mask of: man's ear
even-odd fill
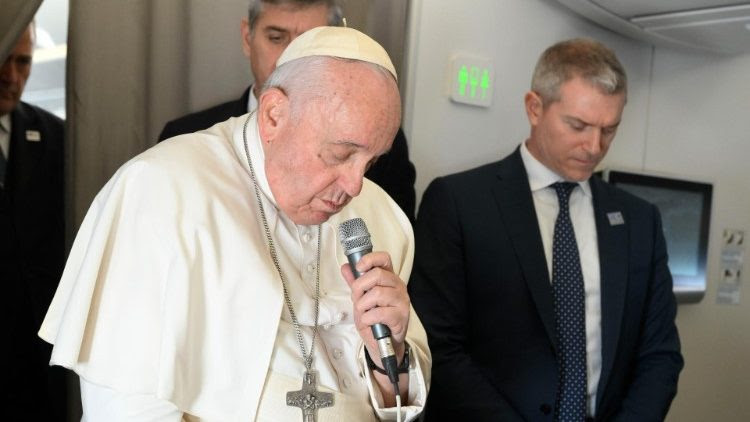
[[[537,93],[530,91],[525,94],[524,100],[525,104],[525,109],[529,122],[532,126],[536,126],[541,118],[543,110],[543,102],[541,97]]]
[[[241,19],[241,27],[242,47],[244,55],[249,59],[251,50],[250,43],[251,36],[252,36],[248,19],[247,17]]]
[[[260,95],[257,113],[258,125],[261,138],[265,143],[271,143],[277,138],[281,130],[288,124],[290,116],[290,106],[288,97],[280,88],[268,88]]]

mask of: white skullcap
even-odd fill
[[[365,34],[352,28],[324,26],[311,29],[300,35],[289,44],[276,62],[277,67],[296,59],[311,56],[327,56],[358,60],[373,63],[381,66],[386,69],[397,79],[396,71],[388,55],[382,46]]]

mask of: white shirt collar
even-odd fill
[[[533,156],[528,149],[526,145],[526,140],[520,145],[520,152],[522,160],[528,176],[530,188],[532,192],[547,188],[554,183],[565,181],[565,179],[547,167]],[[586,196],[591,196],[591,191],[589,181],[577,182]]]
[[[11,124],[10,113],[9,113],[2,116],[0,116],[0,130],[4,131],[6,133],[10,133],[11,128]]]
[[[251,112],[257,109],[258,105],[258,101],[254,94],[253,85],[251,85],[249,89],[249,92],[247,106],[247,112]]]
[[[0,154],[7,158],[9,155],[10,133],[11,131],[11,122],[10,113],[0,117]]]

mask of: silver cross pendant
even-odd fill
[[[321,392],[316,390],[316,372],[312,371],[305,371],[303,378],[303,384],[301,390],[295,391],[287,392],[286,401],[287,405],[301,408],[303,415],[303,422],[315,422],[317,415],[317,409],[327,407],[333,406],[334,398],[332,393]]]

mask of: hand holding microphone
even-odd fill
[[[377,363],[384,367],[391,383],[398,384],[398,362],[402,360],[405,348],[404,341],[408,325],[410,305],[405,283],[393,271],[390,256],[385,252],[373,252],[369,234],[363,220],[358,218],[343,222],[339,228],[339,237],[350,264],[342,266],[342,273],[352,290],[355,324],[366,345],[371,357],[379,356],[381,361]]]

